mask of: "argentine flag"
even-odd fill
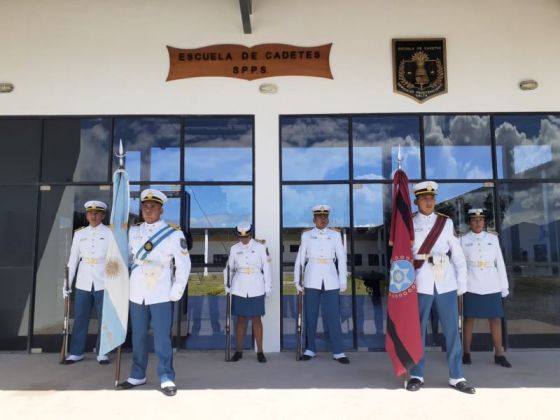
[[[129,184],[127,172],[121,167],[113,174],[113,203],[110,221],[110,226],[112,233],[108,246],[106,261],[106,276],[102,316],[101,333],[99,354],[104,355],[122,344],[126,338],[129,304],[128,239],[129,196]]]

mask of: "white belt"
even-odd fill
[[[152,260],[146,259],[134,259],[134,264],[140,266],[145,265],[149,265],[158,266],[162,268],[167,267],[165,266],[170,266],[170,261],[166,264],[159,261]]]
[[[467,265],[472,268],[478,268],[483,269],[492,267],[493,265],[490,261],[486,261],[482,260],[476,261],[471,260],[467,262]]]
[[[260,271],[253,267],[240,267],[236,268],[236,273],[251,274],[255,273],[260,272]]]
[[[319,264],[328,264],[333,263],[333,259],[331,258],[323,258],[313,257],[308,259],[309,262]]]
[[[85,258],[83,257],[79,260],[82,262],[86,264],[94,265],[103,263],[105,262],[105,258]]]

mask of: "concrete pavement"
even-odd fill
[[[224,363],[222,352],[182,352],[175,355],[174,363],[179,391],[176,397],[166,397],[158,391],[159,385],[155,372],[156,356],[150,355],[148,384],[130,391],[114,391],[114,364],[102,367],[96,363],[94,355],[88,354],[85,361],[69,366],[59,366],[56,354],[0,354],[0,420],[39,419],[43,420],[71,418],[88,419],[146,418],[171,419],[368,419],[422,418],[440,419],[556,419],[560,418],[560,351],[516,351],[507,353],[514,368],[508,369],[495,365],[491,353],[473,352],[473,365],[465,367],[467,380],[477,387],[477,395],[462,394],[448,387],[445,353],[431,351],[427,353],[426,386],[416,393],[404,391],[402,381],[393,377],[388,357],[385,353],[348,353],[352,363],[346,366],[337,363],[324,353],[310,362],[295,362],[293,353],[268,353],[268,364],[258,364],[254,352],[245,352],[243,359],[236,363]],[[122,381],[127,378],[132,355],[127,353],[123,355]]]

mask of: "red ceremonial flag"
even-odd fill
[[[395,172],[393,181],[392,212],[389,244],[393,246],[391,260],[390,281],[387,308],[387,319],[386,350],[391,359],[396,376],[403,376],[408,369],[418,363],[423,355],[417,294],[412,254],[412,243],[414,239],[414,233],[407,175],[400,169]]]

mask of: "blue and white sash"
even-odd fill
[[[139,260],[145,260],[152,251],[165,239],[173,233],[176,229],[170,225],[166,225],[161,229],[157,232],[144,243],[137,252],[134,257],[134,261]],[[139,265],[133,262],[130,268],[130,273]]]

